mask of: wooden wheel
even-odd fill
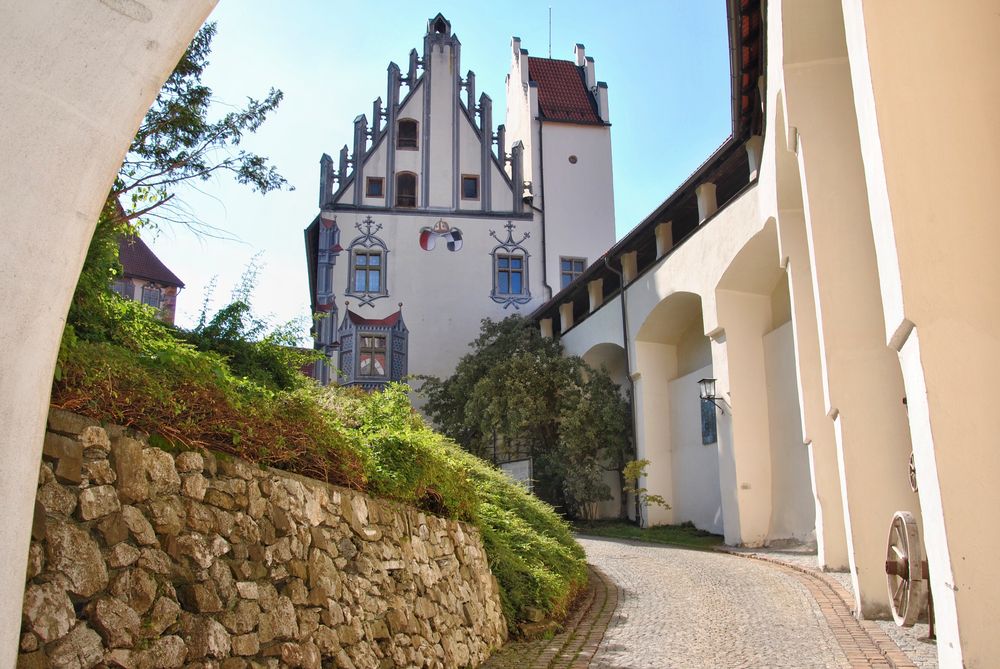
[[[916,622],[926,603],[927,593],[927,583],[918,527],[913,515],[905,511],[896,511],[889,530],[885,568],[887,577],[887,586],[893,618],[898,626],[910,627]]]

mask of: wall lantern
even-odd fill
[[[704,401],[710,401],[721,411],[724,413],[726,412],[717,400],[722,399],[717,397],[716,392],[716,379],[712,378],[705,378],[698,381],[700,389],[700,398]]]

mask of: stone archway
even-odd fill
[[[2,439],[0,482],[6,501],[5,521],[0,527],[0,559],[6,567],[0,577],[0,597],[9,604],[0,610],[0,665],[13,666],[17,649],[26,561],[33,513],[34,495],[53,370],[67,310],[102,204],[127,148],[144,114],[191,39],[215,4],[215,0],[174,3],[57,1],[48,3],[27,3],[3,0],[0,28],[0,55],[5,65],[0,75],[0,87],[5,93],[0,103],[0,142],[6,160],[0,167],[0,201],[3,211],[4,241],[0,248],[5,288],[0,298],[0,432]]]

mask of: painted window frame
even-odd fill
[[[351,241],[348,250],[348,281],[345,296],[357,298],[358,302],[363,305],[373,306],[373,301],[389,296],[389,250],[385,242],[375,234],[382,229],[382,225],[375,223],[371,216],[367,216],[363,221],[355,224],[356,229],[362,234]],[[356,290],[358,258],[361,253],[369,257],[376,254],[380,256],[380,277],[379,290],[375,291],[369,290],[370,284],[366,277],[365,290]],[[370,263],[365,266],[370,267]]]
[[[492,282],[493,286],[490,297],[493,301],[503,305],[504,310],[512,306],[517,309],[531,301],[530,282],[530,254],[523,244],[530,236],[530,232],[524,232],[518,240],[513,238],[515,226],[512,221],[508,221],[505,227],[507,235],[505,239],[499,237],[495,231],[491,230],[489,235],[499,243],[491,252]],[[501,258],[521,258],[521,293],[504,292],[500,291],[499,272],[502,268],[498,265]],[[508,280],[508,289],[512,285]]]
[[[357,363],[356,378],[368,380],[372,379],[387,380],[391,378],[391,351],[389,346],[391,339],[388,333],[380,332],[357,331],[357,351],[355,356]],[[375,362],[379,353],[381,353],[383,370],[382,374],[374,373],[365,374],[362,370],[364,362],[363,362],[366,352],[373,358],[372,370],[374,370]],[[381,340],[381,348],[375,345],[365,346],[365,339]]]
[[[411,171],[400,171],[395,174],[395,199],[394,206],[398,208],[403,208],[412,209],[417,208],[418,202],[418,175]],[[401,200],[404,196],[401,186],[401,179],[404,177],[412,177],[413,181],[412,204],[403,204]]]
[[[460,195],[462,200],[471,201],[479,201],[481,196],[480,182],[480,178],[478,174],[462,174],[460,180]],[[467,196],[465,192],[465,186],[466,180],[471,180],[475,185],[475,196]]]
[[[560,289],[567,287],[573,280],[582,275],[587,266],[587,258],[568,256],[560,256]],[[564,269],[564,263],[570,262],[570,270]],[[577,263],[579,263],[579,271],[576,270]]]
[[[419,123],[416,119],[408,118],[402,118],[397,120],[396,149],[403,150],[419,150]],[[404,137],[402,130],[403,126],[412,124],[413,128],[412,145],[410,136]]]
[[[385,190],[384,177],[367,176],[366,180],[365,197],[385,199]],[[377,193],[373,193],[374,187],[377,183]]]

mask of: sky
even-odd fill
[[[245,269],[255,257],[260,267],[253,296],[254,311],[276,325],[298,319],[304,337],[309,325],[309,301],[303,231],[318,213],[319,158],[325,152],[336,158],[341,146],[352,143],[354,117],[371,113],[373,99],[385,96],[386,68],[391,60],[406,70],[410,48],[420,49],[428,20],[441,11],[462,43],[461,72],[475,71],[477,90],[493,98],[495,125],[503,122],[506,77],[511,61],[510,36],[519,36],[531,56],[548,57],[550,6],[552,58],[573,60],[573,44],[582,43],[595,62],[598,81],[606,81],[609,89],[617,238],[621,238],[662,202],[728,137],[731,125],[727,26],[724,0],[552,0],[548,2],[415,1],[345,2],[338,0],[221,0],[209,19],[218,25],[203,83],[212,88],[221,115],[230,106],[243,104],[247,97],[262,98],[272,86],[285,93],[281,106],[242,146],[269,158],[294,189],[260,195],[224,176],[181,190],[179,196],[201,221],[235,239],[223,240],[197,235],[184,225],[143,233],[159,258],[187,284],[178,298],[177,324],[188,328],[196,322],[207,295],[210,311],[225,305]]]

